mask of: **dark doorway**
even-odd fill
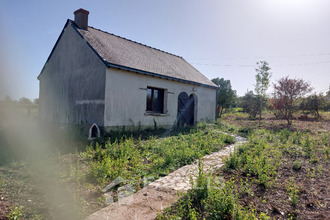
[[[92,140],[96,138],[100,137],[100,130],[98,126],[94,123],[89,129],[88,139],[91,140]]]
[[[194,125],[194,117],[195,107],[194,109],[195,105],[194,107],[195,103],[195,100],[193,95],[192,93],[189,97],[187,105],[188,105],[188,125]]]
[[[186,92],[181,92],[178,97],[178,106],[177,125],[178,127],[182,127],[186,125],[194,125],[194,106],[195,100],[193,95],[188,96]]]
[[[97,138],[98,136],[98,127],[97,129],[96,125],[93,125],[91,133],[91,138]]]

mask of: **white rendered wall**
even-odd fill
[[[195,101],[195,121],[206,120],[215,120],[216,98],[216,90],[195,85],[173,81],[126,71],[113,68],[108,68],[106,72],[105,97],[104,126],[118,128],[124,126],[130,127],[133,126],[148,126],[153,127],[155,121],[158,126],[171,126],[175,125],[178,111],[178,97],[181,92],[186,92],[189,96],[194,93],[197,98]],[[147,87],[154,87],[168,90],[164,94],[166,112],[158,116],[146,113],[146,107]]]

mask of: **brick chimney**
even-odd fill
[[[88,24],[88,17],[89,11],[85,10],[81,8],[77,10],[74,13],[75,16],[74,21],[80,29],[87,30]]]

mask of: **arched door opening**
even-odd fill
[[[187,106],[188,110],[188,125],[194,125],[194,121],[195,105],[195,100],[193,95],[192,93],[189,97],[187,105],[188,107]]]
[[[95,123],[90,127],[89,132],[89,134],[88,139],[90,140],[100,137],[100,130],[96,124]]]
[[[178,97],[178,106],[177,125],[179,127],[183,127],[187,125],[190,126],[194,125],[195,119],[195,99],[193,94],[192,94],[188,97],[187,93],[185,92],[181,92]]]

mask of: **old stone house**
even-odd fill
[[[106,32],[92,27],[88,26],[88,12],[82,8],[74,12],[75,17],[74,21],[68,19],[38,78],[40,82],[40,93],[39,116],[42,121],[55,122],[63,124],[92,124],[109,129],[134,126],[149,127],[157,126],[192,125],[199,120],[214,120],[216,113],[216,86],[212,82],[181,57]]]

